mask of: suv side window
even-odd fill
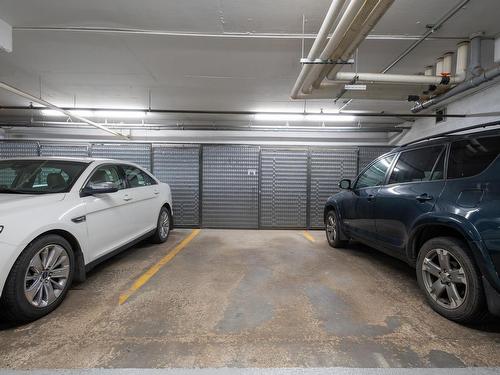
[[[394,158],[394,155],[391,155],[379,160],[373,164],[359,176],[354,189],[359,189],[369,187],[379,186],[384,183],[386,174]]]
[[[470,139],[458,141],[452,143],[448,165],[448,178],[453,179],[473,176],[482,173],[498,156],[500,152],[500,136],[492,136],[490,137],[470,138]]]
[[[95,184],[107,182],[111,182],[115,184],[116,187],[120,190],[125,188],[126,184],[121,172],[117,165],[102,165],[97,168],[93,173],[89,180],[88,184]]]
[[[125,173],[126,179],[130,188],[155,185],[157,183],[153,178],[143,171],[133,166],[127,165],[121,165]]]
[[[389,184],[393,184],[411,182],[418,182],[442,179],[443,177],[443,163],[440,161],[443,160],[443,146],[434,146],[432,147],[427,147],[415,150],[406,151],[402,152],[392,172],[389,180]],[[441,155],[441,157],[438,163],[438,159]]]

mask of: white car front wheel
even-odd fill
[[[63,300],[72,282],[74,265],[74,257],[71,245],[61,236],[50,234],[39,238],[29,244],[21,254],[10,271],[2,296],[1,303],[7,318],[12,321],[25,322],[35,320],[53,311]]]

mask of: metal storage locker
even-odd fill
[[[89,157],[89,145],[87,144],[55,143],[51,144],[47,143],[41,143],[40,146],[40,156],[52,156],[75,157]]]
[[[296,150],[277,148],[266,148],[261,150],[261,169],[260,226],[264,228],[305,228],[307,225],[307,185],[308,163],[308,150]]]
[[[393,149],[393,147],[386,147],[382,146],[372,147],[368,146],[364,146],[359,148],[359,156],[358,173],[372,161],[381,155]]]
[[[7,142],[0,142],[0,158],[24,157],[39,156],[39,151],[38,144],[37,142],[15,141],[9,141]]]
[[[92,144],[91,153],[92,157],[97,158],[106,158],[122,160],[135,163],[146,169],[151,170],[151,144],[137,144],[133,143],[125,144],[117,144],[113,143],[111,144]]]
[[[153,172],[157,178],[164,182],[169,184],[172,192],[174,219],[174,223],[176,227],[195,227],[200,225],[199,219],[200,215],[199,182],[199,170],[200,146],[188,146],[184,147],[163,145],[155,145],[153,148]]]
[[[258,228],[258,222],[259,152],[259,146],[247,146],[216,145],[203,147],[202,209],[202,223],[203,227],[222,228]]]
[[[310,226],[313,228],[322,228],[324,224],[323,220],[324,206],[328,198],[335,193],[339,191],[338,184],[341,179],[345,178],[354,179],[357,174],[357,149],[312,149],[310,152],[310,171],[311,175],[310,198]]]

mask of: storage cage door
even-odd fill
[[[394,147],[374,146],[363,146],[359,148],[359,150],[358,173],[362,171],[367,165],[380,156],[392,150]]]
[[[211,146],[203,146],[202,207],[202,226],[213,228],[258,228],[259,150],[259,146],[233,146],[227,145]]]
[[[310,152],[311,177],[310,196],[310,224],[311,228],[321,228],[324,226],[323,217],[325,204],[328,198],[340,190],[338,186],[341,179],[345,178],[354,179],[357,174],[357,149],[338,149],[334,150],[324,149],[312,149]]]
[[[89,157],[89,144],[84,144],[52,143],[54,144],[46,143],[42,143],[40,146],[40,156],[49,156],[72,157]]]
[[[189,146],[184,147],[156,145],[153,148],[153,174],[161,181],[169,184],[171,189],[173,205],[174,223],[175,227],[197,227],[200,225],[199,218],[200,196],[199,187],[200,183],[199,178],[199,158],[200,148]]]
[[[261,171],[260,224],[261,228],[305,228],[307,225],[307,184],[308,162],[308,150],[295,150],[275,148],[266,148],[261,150]]]
[[[39,155],[39,147],[37,142],[11,141],[5,142],[0,142],[0,158],[3,159],[7,158],[24,157],[30,157]]]
[[[125,144],[92,144],[91,155],[95,158],[100,158],[115,159],[135,163],[148,170],[151,170],[151,144],[137,144],[133,143]]]

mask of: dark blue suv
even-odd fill
[[[407,262],[415,268],[419,285],[433,309],[447,318],[462,323],[474,321],[484,316],[488,310],[496,316],[500,314],[500,130],[463,135],[444,136],[400,147],[378,158],[365,168],[354,181],[342,180],[339,185],[342,191],[328,199],[325,207],[324,218],[328,242],[333,247],[343,247],[352,238]]]

